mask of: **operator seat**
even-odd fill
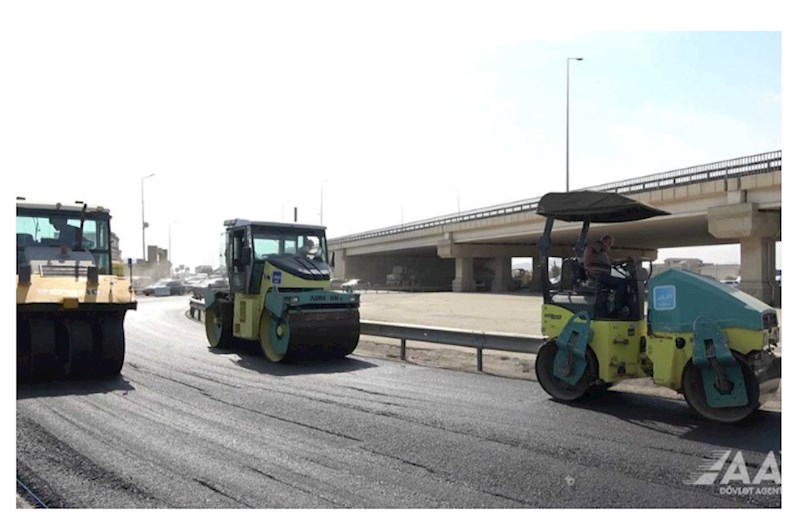
[[[600,284],[597,280],[588,275],[583,266],[582,259],[576,257],[562,260],[561,277],[558,290],[551,298],[552,302],[575,313],[582,311],[588,311],[590,318],[608,318],[609,302],[611,292],[610,288]]]
[[[562,260],[561,279],[559,286],[559,291],[564,291],[584,295],[596,295],[597,291],[597,282],[589,276],[587,274],[580,260],[576,258],[571,258]]]

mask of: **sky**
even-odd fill
[[[562,191],[566,183],[566,106],[569,99],[570,189],[782,149],[782,37],[774,10],[764,18],[728,3],[729,19],[721,24],[716,11],[692,5],[693,18],[654,12],[635,3],[571,4],[552,9],[515,2],[136,2],[6,3],[2,34],[4,76],[15,80],[3,86],[2,165],[9,199],[20,196],[36,201],[82,201],[110,208],[124,258],[142,256],[142,211],[147,222],[146,243],[170,248],[174,265],[216,264],[223,220],[291,221],[297,207],[298,222],[327,225],[329,238]],[[663,250],[660,257],[685,255],[721,263],[739,262],[737,245],[700,251]],[[618,6],[612,21],[605,20],[609,6]],[[772,31],[743,32],[759,25]]]

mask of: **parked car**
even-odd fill
[[[134,276],[133,278],[132,285],[135,293],[139,294],[143,293],[143,289],[153,284],[154,280],[152,278],[145,276]]]
[[[205,296],[205,289],[210,288],[213,290],[229,290],[229,282],[227,278],[223,277],[221,278],[211,278],[195,283],[191,288],[191,292],[194,298],[199,299],[203,299]]]
[[[187,290],[181,281],[172,279],[162,279],[142,289],[142,293],[147,296],[153,295],[154,296],[161,296],[180,295],[185,294]]]

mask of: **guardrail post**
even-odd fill
[[[483,349],[481,348],[477,348],[477,370],[481,372],[483,371],[482,361],[483,355]]]
[[[405,361],[406,359],[406,339],[401,339],[401,360]]]

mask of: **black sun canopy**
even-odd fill
[[[543,216],[570,222],[582,222],[611,223],[635,221],[662,215],[669,215],[669,212],[651,207],[619,194],[613,193],[590,191],[574,191],[565,193],[549,193],[540,198],[537,208],[536,213]]]

